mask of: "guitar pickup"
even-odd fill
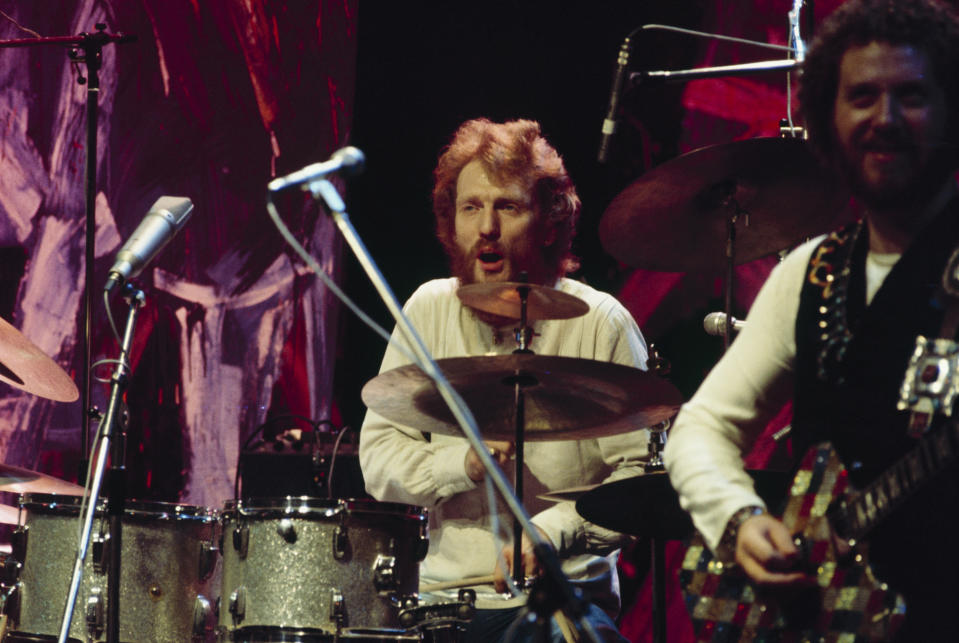
[[[915,437],[926,431],[936,415],[952,416],[954,403],[959,392],[959,344],[952,340],[939,338],[930,340],[921,335],[916,338],[916,345],[906,369],[897,404],[897,410],[909,411],[913,414],[909,424],[909,433]]]

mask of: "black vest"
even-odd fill
[[[849,226],[828,237],[813,254],[802,289],[796,325],[796,382],[793,431],[794,446],[800,455],[811,445],[828,439],[840,455],[854,485],[861,486],[875,478],[916,444],[906,433],[908,412],[896,410],[899,389],[918,334],[937,338],[944,312],[938,293],[944,266],[959,242],[959,198],[927,226],[892,269],[869,306],[865,307],[865,260],[868,243],[865,227]],[[928,635],[933,639],[948,638],[959,629],[959,542],[959,486],[959,476],[954,468],[933,479],[904,506],[877,527],[869,539],[871,560],[882,577],[906,596],[909,636]]]

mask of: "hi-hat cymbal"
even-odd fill
[[[622,365],[585,359],[527,354],[511,354],[439,359],[439,367],[473,413],[483,438],[513,441],[515,434],[515,384],[519,384],[525,392],[525,440],[557,440],[595,438],[654,425],[674,415],[682,401],[679,392],[668,382],[648,372]],[[430,378],[416,366],[409,365],[382,373],[368,382],[362,390],[362,398],[368,407],[390,420],[421,431],[460,436],[461,431]]]
[[[49,493],[78,496],[83,494],[84,489],[80,486],[49,475],[8,464],[0,464],[0,491],[19,493]]]
[[[65,371],[14,327],[0,317],[0,381],[33,394],[56,401],[69,402],[75,401],[80,396],[76,385]]]
[[[576,509],[583,518],[602,527],[625,534],[673,540],[686,538],[693,533],[693,525],[688,513],[680,507],[678,496],[665,472],[657,471],[604,484],[580,496],[576,502]],[[770,506],[778,505],[789,481],[786,472],[756,469],[747,471],[755,482],[756,493]]]
[[[794,246],[806,238],[830,231],[847,220],[848,195],[836,176],[822,168],[804,141],[798,139],[758,138],[696,149],[648,171],[615,197],[600,221],[600,239],[605,249],[618,260],[638,268],[679,272],[722,269],[725,259],[730,215],[740,209],[735,228],[735,264],[747,262]]]
[[[527,305],[527,320],[566,319],[577,317],[589,312],[589,305],[577,297],[547,286],[514,282],[489,282],[471,284],[460,287],[457,291],[457,295],[464,305],[482,311],[517,320],[521,319],[520,287],[528,288]]]

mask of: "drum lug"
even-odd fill
[[[348,541],[346,529],[343,525],[337,525],[333,531],[333,541],[332,545],[334,558],[337,560],[342,560],[347,556]]]
[[[109,533],[101,533],[93,535],[91,542],[91,547],[92,559],[95,572],[103,575],[106,571],[106,564],[109,557]]]
[[[297,535],[293,521],[288,518],[283,518],[278,522],[276,529],[277,532],[284,541],[290,544],[296,543]]]
[[[21,563],[25,561],[27,547],[29,526],[21,525],[14,530],[11,535],[11,545],[12,557]]]
[[[233,546],[238,555],[241,560],[246,559],[248,551],[249,541],[249,528],[245,525],[235,527],[232,533]]]
[[[390,592],[398,589],[398,580],[396,576],[396,560],[395,556],[390,556],[378,555],[374,563],[373,570],[373,579],[374,587],[380,592]]]
[[[231,593],[229,601],[229,611],[233,618],[234,625],[238,624],[245,618],[245,597],[246,591],[244,586],[240,586],[235,591]]]
[[[199,567],[198,572],[199,576],[199,580],[203,581],[209,578],[215,568],[217,556],[219,552],[218,548],[213,543],[200,543],[199,562]]]
[[[193,622],[193,632],[196,637],[201,637],[205,638],[208,633],[212,631],[211,617],[212,613],[212,609],[210,601],[202,595],[198,595],[195,600]]]
[[[4,585],[0,586],[0,590],[2,590],[2,597],[0,597],[0,613],[6,616],[15,623],[19,622],[20,618],[20,596],[22,583],[15,582],[9,585]]]
[[[104,630],[104,622],[103,603],[100,595],[102,591],[98,588],[93,588],[85,606],[85,619],[88,630],[95,638]]]
[[[344,624],[345,618],[345,603],[343,594],[338,590],[334,588],[331,589],[330,612],[330,620],[336,623],[336,629],[338,633]]]

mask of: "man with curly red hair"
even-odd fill
[[[404,308],[436,359],[513,353],[516,320],[465,307],[455,293],[461,285],[486,282],[517,282],[524,273],[530,283],[552,287],[587,302],[590,312],[574,319],[534,321],[532,349],[538,354],[603,360],[644,369],[647,356],[645,341],[632,316],[614,298],[564,276],[577,265],[570,251],[581,203],[559,155],[541,134],[539,124],[525,119],[500,123],[478,118],[462,124],[436,166],[433,202],[437,235],[449,258],[453,277],[429,281],[418,288]],[[501,641],[510,623],[518,622],[510,637],[530,638],[521,615],[526,596],[504,597],[506,575],[512,573],[511,518],[501,507],[490,508],[482,484],[485,471],[466,439],[436,434],[427,437],[415,427],[398,426],[369,410],[360,435],[360,459],[368,491],[377,499],[429,507],[431,528],[429,553],[421,566],[422,585],[494,575],[495,581],[476,588],[478,612],[466,631],[466,641]],[[636,432],[597,439],[529,442],[525,452],[526,507],[541,535],[559,552],[565,572],[583,589],[591,602],[589,618],[609,638],[619,638],[613,620],[619,607],[615,557],[627,537],[585,522],[571,502],[549,503],[536,497],[545,492],[637,475],[647,454],[648,434],[638,426]],[[527,578],[540,574],[540,565],[524,536],[521,565]],[[514,445],[505,441],[486,443],[501,465],[507,464]],[[390,345],[383,360],[381,372],[405,365],[406,359]],[[430,600],[455,600],[455,591],[435,594]],[[551,631],[551,640],[563,640],[555,622]],[[501,532],[492,531],[491,512],[497,517]]]

